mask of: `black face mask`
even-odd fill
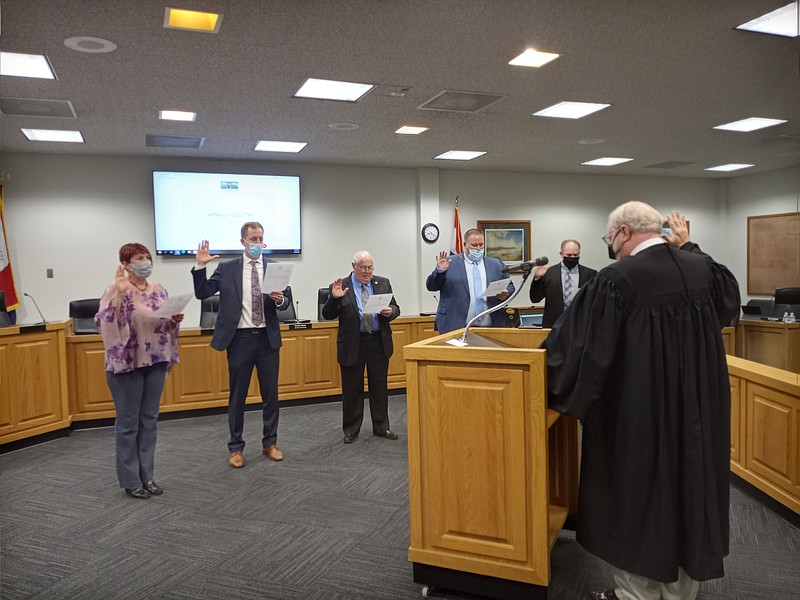
[[[562,262],[568,269],[572,269],[576,267],[579,263],[579,257],[563,257]]]

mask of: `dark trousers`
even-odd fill
[[[129,372],[116,374],[106,371],[107,382],[111,392],[116,412],[115,427],[116,471],[120,487],[130,489],[141,487],[145,483],[154,480],[154,461],[160,400],[165,381],[167,363],[161,362],[150,366],[137,368]]]
[[[266,328],[238,330],[227,349],[230,389],[228,412],[230,435],[228,446],[229,452],[243,451],[245,444],[243,439],[244,409],[254,366],[256,368],[262,399],[263,427],[262,447],[276,444],[279,416],[278,393],[279,350],[270,348]]]
[[[366,365],[368,379],[370,411],[373,427],[373,433],[382,434],[389,429],[387,380],[389,360],[384,351],[380,335],[377,333],[371,337],[361,336],[357,363],[352,366],[340,365],[342,385],[343,432],[350,435],[358,434],[362,426],[364,407],[363,397],[364,391],[364,369]]]

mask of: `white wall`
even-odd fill
[[[458,194],[464,231],[479,219],[531,219],[534,256],[545,254],[557,263],[560,240],[570,236],[582,241],[582,262],[598,269],[610,263],[601,239],[609,211],[630,198],[647,201],[663,212],[678,208],[691,220],[692,238],[717,259],[729,265],[740,280],[744,294],[746,259],[746,215],[797,211],[800,168],[726,180],[521,173],[302,165],[245,161],[3,154],[2,169],[10,176],[5,185],[7,235],[18,289],[35,297],[48,320],[66,319],[69,300],[98,296],[113,276],[120,245],[137,240],[154,250],[151,171],[155,169],[255,172],[299,175],[302,183],[303,255],[277,258],[296,263],[292,285],[302,318],[316,317],[316,290],[349,271],[353,252],[363,248],[373,252],[377,273],[390,277],[403,314],[435,310],[435,300],[424,288],[424,279],[433,268],[436,250],[449,248],[453,201]],[[172,294],[191,291],[191,258],[155,257],[153,280],[162,282]],[[420,224],[439,218],[441,239],[431,246],[420,240]],[[17,317],[20,324],[39,320],[29,299],[24,298]],[[186,325],[193,326],[199,322],[199,300],[188,307]],[[529,304],[526,289],[514,304]],[[46,268],[54,269],[54,279],[45,278]]]

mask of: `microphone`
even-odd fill
[[[536,258],[531,261],[527,261],[515,266],[508,266],[501,270],[503,273],[516,272],[530,272],[534,267],[547,265],[549,261],[548,256],[542,256]]]
[[[439,304],[439,300],[437,296],[435,295],[433,295],[434,300]]]
[[[46,324],[47,322],[38,306],[38,305],[33,297],[29,294],[23,291],[23,295],[31,299],[38,313],[41,318],[41,322],[42,324]]]

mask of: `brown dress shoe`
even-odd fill
[[[263,454],[273,461],[282,461],[284,457],[282,452],[273,444],[263,448]]]
[[[242,451],[235,451],[230,453],[229,459],[229,463],[231,467],[236,468],[243,468],[245,463]]]

